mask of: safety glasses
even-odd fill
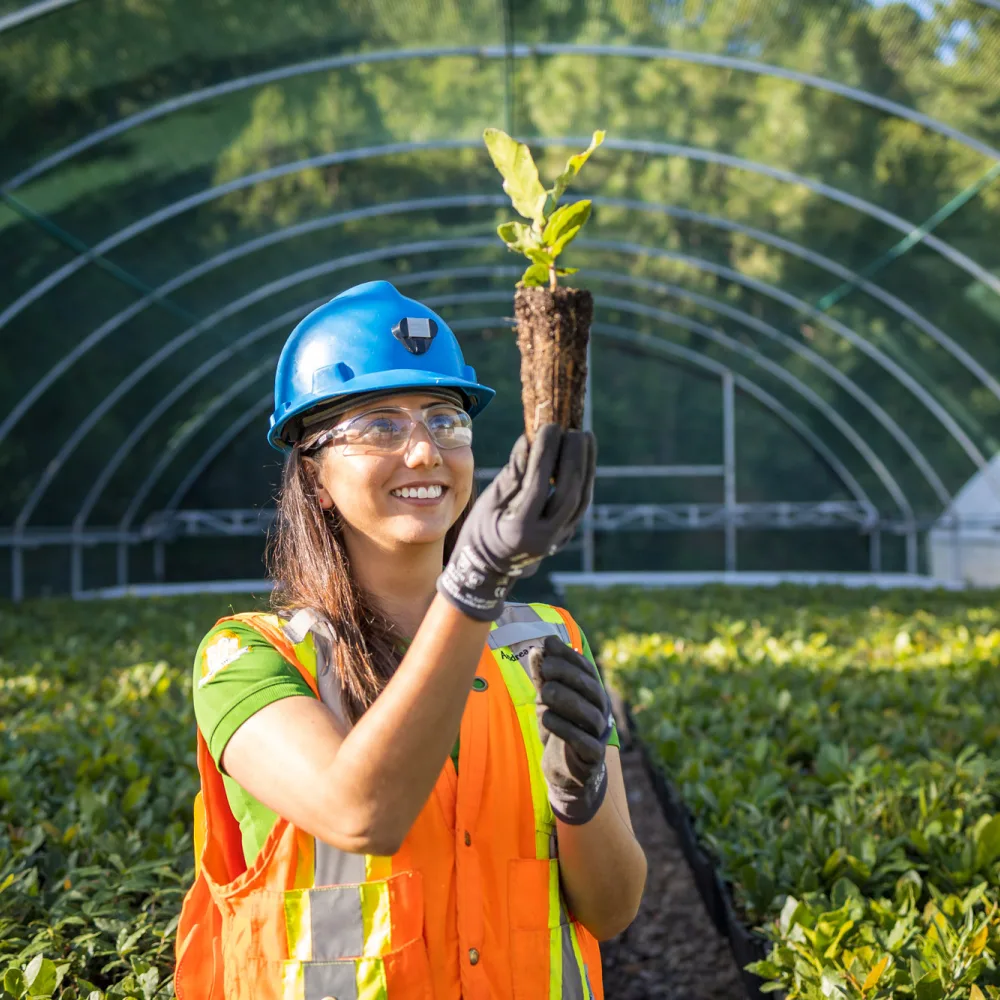
[[[446,450],[469,446],[472,442],[472,420],[465,411],[444,402],[421,410],[412,410],[400,407],[380,407],[358,415],[325,431],[304,453],[311,454],[325,447],[333,446],[342,448],[345,455],[392,455],[405,451],[417,423],[422,424],[437,447]]]

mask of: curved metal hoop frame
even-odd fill
[[[239,190],[309,169],[400,154],[453,149],[479,149],[479,144],[470,140],[437,140],[425,142],[394,143],[379,147],[366,147],[330,153],[280,165],[206,189],[174,202],[114,233],[38,282],[0,313],[0,329],[32,304],[92,261],[157,225],[198,206]],[[762,175],[781,182],[801,185],[815,193],[867,215],[907,236],[918,228],[913,223],[849,193],[806,177],[761,163],[713,151],[667,143],[633,140],[605,140],[609,149],[709,162]],[[1000,295],[1000,279],[933,234],[925,234],[922,242]],[[537,146],[585,145],[586,138],[540,138],[532,140]]]
[[[356,53],[321,58],[244,76],[174,97],[97,130],[43,159],[8,180],[2,188],[12,191],[77,155],[107,140],[146,123],[195,105],[244,90],[312,74],[388,62],[400,62],[438,58],[474,57],[488,59],[528,58],[538,55],[603,56],[684,62],[784,79],[814,89],[830,92],[916,124],[954,140],[991,159],[1000,160],[999,150],[933,117],[865,90],[812,74],[744,58],[651,46],[556,44],[535,45],[431,47]],[[45,0],[34,5],[42,14],[48,8],[67,5],[78,0]],[[1000,9],[1000,0],[977,0],[982,4]]]
[[[73,521],[74,530],[83,530],[92,510],[113,474],[142,437],[180,396],[239,351],[278,329],[287,328],[308,311],[325,301],[325,297],[290,311],[250,332],[206,361],[158,402],[132,431],[98,475]],[[850,379],[823,358],[773,327],[744,311],[674,285],[614,272],[592,270],[588,273],[597,280],[685,300],[724,316],[782,342],[790,341],[793,349],[807,357],[873,413],[882,414],[883,425],[899,436],[906,450],[917,448],[892,419]],[[516,266],[451,268],[396,277],[395,282],[399,287],[444,278],[516,277],[521,271]],[[467,301],[485,301],[481,295],[454,294],[426,300],[428,304]],[[734,341],[736,350],[755,361],[760,353]],[[910,508],[905,496],[901,491],[893,497],[904,514]],[[895,482],[890,475],[885,483],[891,492]],[[170,449],[180,446],[180,438],[174,438]],[[502,298],[509,298],[509,293],[503,293]]]
[[[783,382],[815,408],[840,431],[861,455],[894,500],[904,517],[912,517],[913,511],[903,491],[865,440],[829,403],[793,375],[758,352],[704,325],[664,310],[646,310],[627,302],[628,310],[640,315],[650,315],[659,321],[691,330],[732,351],[741,354]],[[203,426],[207,417],[201,416],[186,424],[183,434],[173,439],[161,460],[136,491],[118,527],[120,531],[128,531],[142,501],[184,443]],[[482,292],[465,295],[448,295],[424,298],[431,307],[459,302],[482,303],[492,301],[509,301],[509,292]],[[456,277],[462,269],[443,269],[435,272],[408,275],[397,282],[401,286],[444,277]],[[467,328],[476,324],[461,319],[452,325],[455,329]],[[836,468],[841,478],[847,467],[837,458]],[[624,283],[631,284],[629,275],[613,275]],[[648,337],[652,350],[660,340]],[[706,359],[708,363],[724,368],[719,362]],[[689,348],[682,348],[689,353],[701,355]],[[635,333],[644,343],[643,334]],[[848,479],[853,482],[853,477],[848,473]],[[218,408],[210,406],[214,413]]]
[[[238,186],[246,186],[266,176],[278,176],[321,162],[361,158],[370,155],[429,148],[461,148],[473,144],[463,141],[443,141],[434,143],[395,144],[375,150],[353,150],[286,165],[213,188],[173,204],[111,236],[90,253],[77,258],[36,285],[0,315],[0,326],[40,296],[80,268],[93,256],[125,241],[132,236],[201,201],[208,200]],[[680,155],[738,166],[791,182],[799,183],[855,207],[864,206],[867,213],[905,231],[913,228],[906,221],[843,192],[786,172],[714,152],[658,143],[619,141],[608,144],[619,149]],[[965,433],[935,398],[896,365],[901,379],[942,422],[977,466],[983,469],[986,464],[981,454]],[[61,452],[53,464],[48,466],[15,522],[15,531],[22,530],[38,501],[66,457]],[[981,272],[987,283],[1000,289],[1000,281],[949,246],[929,236],[924,240],[930,246],[934,240],[941,252],[971,273]],[[845,327],[802,303],[816,320],[842,336],[846,335],[869,354],[877,350]],[[83,435],[79,427],[71,438],[70,454]],[[742,274],[739,283],[762,290]],[[546,140],[543,144],[562,145],[569,140]],[[148,360],[155,365],[161,359],[159,352]],[[655,256],[666,256],[667,251],[659,251]],[[785,293],[770,296],[781,300]]]
[[[591,275],[607,281],[686,300],[719,314],[724,315],[783,344],[833,379],[881,423],[919,468],[930,471],[928,481],[933,490],[940,481],[927,459],[903,430],[875,401],[849,378],[820,356],[770,325],[745,312],[673,285],[601,271],[588,271]],[[597,295],[595,301],[617,310],[643,316],[696,333],[729,351],[743,356],[804,395],[833,422],[866,457],[901,510],[911,512],[906,496],[868,445],[839,414],[834,407],[784,368],[753,348],[706,325],[666,310],[645,306],[632,301]],[[427,304],[452,304],[464,301],[476,303],[493,299],[506,300],[506,293],[467,293],[426,298]],[[937,497],[944,504],[950,503],[950,495],[946,491]]]
[[[877,509],[858,482],[829,446],[792,412],[753,381],[738,373],[732,373],[735,384],[776,416],[807,443],[832,470],[855,500],[876,517]],[[721,377],[727,370],[726,366],[682,345],[659,339],[617,325],[596,323],[592,331],[600,336],[623,343],[642,352],[678,360]],[[195,461],[164,507],[164,512],[170,514],[177,510],[186,495],[199,477],[224,448],[257,417],[263,417],[274,401],[269,393],[255,402],[242,413],[215,439]],[[459,320],[450,325],[456,330],[472,330],[506,322],[504,317],[487,316]]]
[[[412,199],[337,213],[291,225],[230,248],[169,280],[101,325],[81,340],[35,383],[0,423],[0,442],[53,383],[96,345],[158,300],[223,266],[278,243],[346,223],[407,213],[457,207],[503,206],[507,200],[505,196],[484,194]],[[834,261],[791,241],[759,229],[672,205],[598,196],[592,199],[595,205],[659,214],[742,234],[813,264],[838,278],[852,283],[925,333],[958,361],[1000,401],[1000,383],[951,337],[901,300]]]
[[[18,518],[17,525],[23,526],[50,482],[88,432],[107,410],[157,364],[201,333],[242,309],[287,288],[317,276],[359,264],[392,256],[429,250],[469,248],[493,244],[492,240],[474,238],[460,241],[437,241],[386,248],[382,250],[337,259],[286,277],[229,304],[200,323],[170,341],[123,380],[105,398],[78,426],[55,460],[50,463]],[[917,463],[929,468],[926,460],[893,421],[885,415],[886,426]],[[715,265],[680,255],[685,263],[711,270]],[[875,404],[855,387],[852,394],[867,401],[869,408]],[[757,321],[757,329],[765,331],[770,330],[784,337],[772,328]],[[656,255],[664,253],[653,248],[644,248],[645,252]],[[635,245],[624,245],[629,253],[637,253]],[[854,385],[844,376],[838,373],[836,377]],[[800,345],[799,352],[812,353]],[[736,272],[737,280],[748,280]],[[219,359],[219,363],[229,355],[223,354]],[[932,471],[931,483],[937,477]]]

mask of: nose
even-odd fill
[[[442,465],[443,459],[427,428],[423,423],[415,422],[405,449],[405,462],[408,468],[414,469],[422,466],[432,468]]]

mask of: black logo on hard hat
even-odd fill
[[[429,348],[438,330],[438,325],[433,319],[408,317],[401,320],[392,329],[393,334],[406,348],[411,353],[417,355],[425,353]]]

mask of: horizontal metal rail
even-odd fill
[[[909,520],[875,515],[865,505],[844,501],[775,501],[755,503],[739,503],[731,507],[721,504],[641,504],[592,504],[595,529],[603,531],[638,530],[666,531],[681,530],[720,530],[730,522],[742,528],[803,530],[813,528],[852,528],[865,533],[873,531],[902,535],[914,531],[929,532],[948,541],[957,533],[960,540],[972,535],[975,541],[993,539],[1000,544],[1000,515],[957,515],[925,514]],[[131,545],[189,537],[251,537],[267,530],[276,515],[273,508],[252,509],[180,509],[154,512],[143,525],[124,532],[113,526],[93,526],[78,532],[66,527],[34,527],[17,536],[8,531],[0,532],[0,548],[18,547],[24,549],[57,546],[123,544]]]
[[[598,466],[595,471],[595,479],[659,478],[708,478],[724,476],[724,465],[625,465],[623,466]],[[476,476],[481,479],[492,480],[499,472],[500,468],[476,468]]]

